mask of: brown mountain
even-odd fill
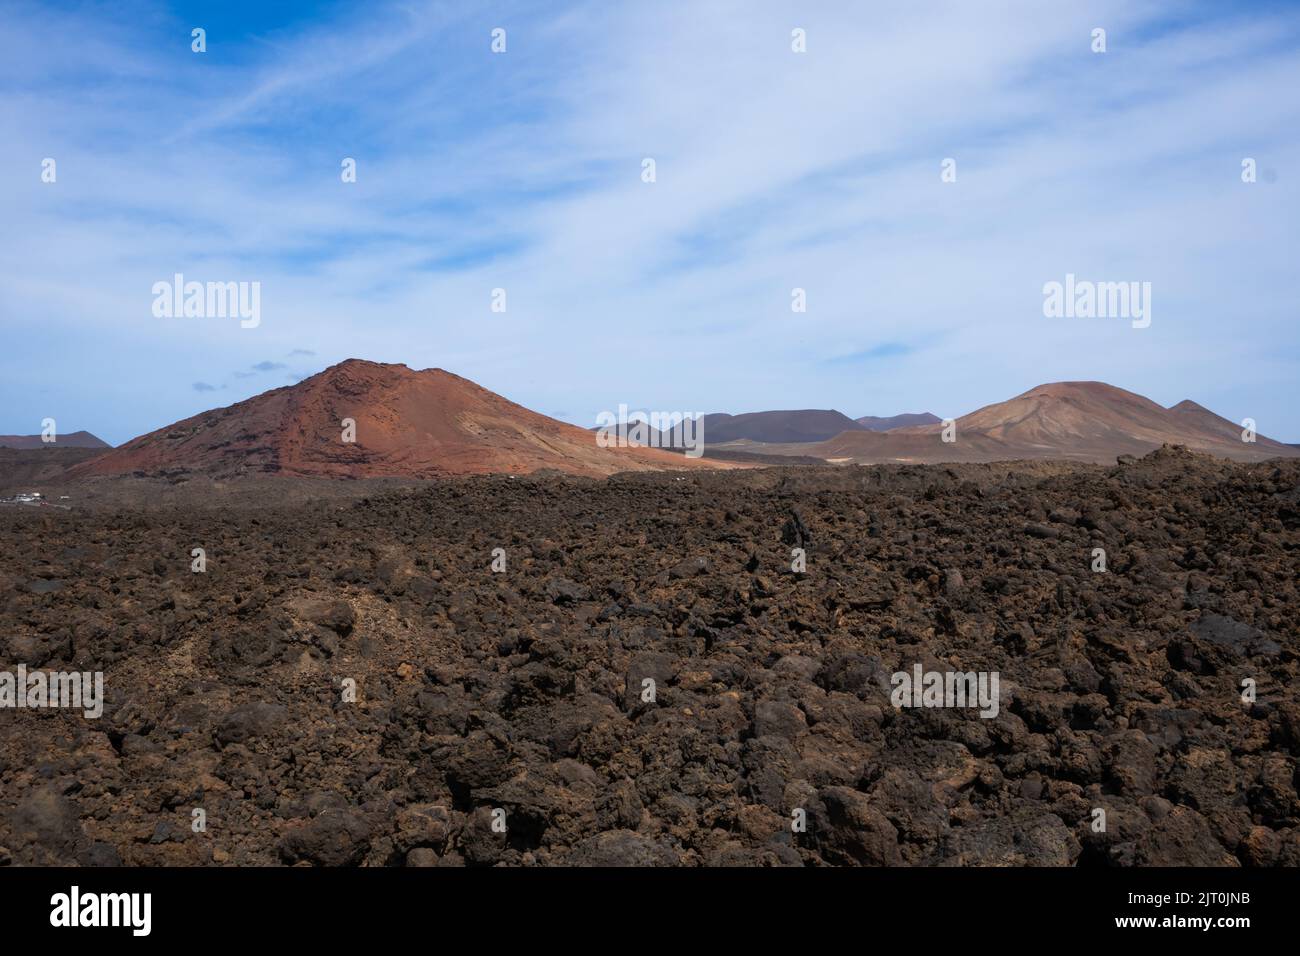
[[[871,431],[889,431],[897,428],[941,423],[941,419],[933,414],[927,413],[906,413],[888,417],[865,416],[855,419],[856,423]]]
[[[1169,408],[1170,412],[1191,423],[1203,431],[1214,433],[1230,441],[1239,441],[1243,430],[1242,426],[1215,414],[1192,400],[1185,400]]]
[[[921,462],[976,461],[1031,458],[1053,458],[1109,463],[1121,454],[1142,455],[1164,444],[1180,444],[1194,450],[1238,460],[1258,460],[1296,456],[1296,449],[1259,435],[1253,444],[1240,441],[1241,428],[1188,401],[1168,410],[1143,396],[1100,382],[1064,382],[1039,386],[1007,401],[986,406],[956,420],[956,442],[942,443],[943,424],[903,428],[884,433],[851,431],[803,450],[827,459],[866,462],[911,461]]]
[[[112,446],[85,430],[64,434],[56,434],[56,441],[49,443],[44,442],[41,435],[0,435],[0,448],[25,449],[52,448],[58,447],[73,448],[91,448],[106,449]]]
[[[594,434],[529,410],[441,368],[414,371],[405,366],[350,359],[289,387],[275,389],[228,407],[209,411],[137,438],[72,470],[73,477],[141,472],[151,474],[187,471],[222,477],[258,474],[349,478],[396,477],[420,478],[483,473],[530,473],[544,468],[593,477],[624,471],[726,466],[659,449],[599,447]],[[355,442],[343,442],[343,419],[355,420]]]

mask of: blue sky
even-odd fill
[[[618,405],[689,412],[834,407],[852,416],[920,411],[956,416],[1048,381],[1096,378],[1170,404],[1188,397],[1279,440],[1300,441],[1300,327],[1295,284],[1300,190],[1300,6],[1282,3],[806,3],[759,0],[633,3],[0,4],[0,433],[39,433],[43,417],[115,442],[294,381],[350,356],[448,369],[542,412],[586,425]],[[1069,273],[1091,280],[1152,282],[1152,322],[1044,318],[1042,286]],[[261,283],[261,325],[220,318],[155,318],[151,287],[180,271],[188,279]],[[192,28],[207,29],[207,53],[190,52]],[[1257,160],[1258,183],[1240,181],[1244,157]],[[340,181],[343,158],[356,158],[357,183]],[[490,311],[492,289],[507,289],[507,312]],[[807,53],[791,52],[791,29],[807,31]],[[1107,53],[1090,51],[1093,28],[1107,30]],[[507,52],[492,54],[490,32],[506,29]],[[790,311],[794,287],[806,289],[807,312]],[[40,181],[44,158],[57,160],[57,182]],[[957,182],[941,183],[940,164],[955,158]],[[641,181],[643,158],[656,160],[657,182]]]

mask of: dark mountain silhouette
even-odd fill
[[[703,421],[703,434],[705,442],[709,445],[743,439],[755,442],[776,443],[813,442],[830,438],[846,430],[853,430],[862,427],[845,415],[835,410],[783,410],[755,412],[736,415],[717,413],[705,415]]]
[[[0,435],[0,448],[27,449],[64,447],[65,448],[99,448],[106,449],[112,446],[85,430],[64,434],[55,434],[55,442],[44,442],[41,435]]]
[[[865,416],[855,419],[858,424],[871,431],[887,431],[897,428],[941,423],[941,419],[927,411],[926,413],[908,413],[887,417]]]

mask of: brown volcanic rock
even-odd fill
[[[259,492],[230,497],[227,507],[0,508],[0,659],[49,670],[104,671],[105,711],[100,718],[25,708],[0,712],[0,860],[17,865],[755,865],[1300,865],[1300,810],[1295,773],[1300,744],[1300,581],[1295,572],[1300,459],[1248,465],[1165,449],[1119,467],[1060,462],[857,468],[796,468],[585,478],[467,476],[324,508],[318,500],[268,508]],[[900,708],[891,699],[891,674],[925,669],[999,672],[1000,711],[988,720],[970,708]],[[806,573],[790,574],[790,538],[808,548]],[[200,840],[190,829],[191,808],[205,807],[211,825]],[[189,572],[193,545],[208,547],[207,573]],[[497,544],[510,554],[503,574],[489,568]],[[1107,573],[1091,570],[1093,547],[1107,549]],[[356,678],[357,700],[340,700],[342,677]],[[1244,677],[1258,682],[1254,704],[1240,700]],[[505,809],[508,833],[493,832],[492,809]],[[1106,831],[1093,832],[1093,809],[1106,810]],[[806,812],[806,832],[791,830],[794,810]],[[644,678],[654,679],[658,696],[643,701]]]
[[[441,368],[415,371],[404,366],[349,359],[293,386],[276,389],[228,407],[209,411],[140,437],[73,470],[74,478],[140,472],[151,474],[185,471],[225,477],[264,473],[292,476],[350,478],[393,477],[420,478],[489,473],[527,473],[546,468],[585,476],[604,476],[623,471],[723,466],[656,449],[599,447],[593,434],[526,409]],[[343,419],[355,420],[355,443],[343,442]]]
[[[807,449],[809,453],[830,459],[864,462],[970,462],[1034,458],[1049,458],[1104,463],[1123,455],[1141,456],[1164,445],[1182,445],[1197,451],[1246,462],[1298,455],[1296,448],[1259,436],[1254,444],[1240,442],[1240,428],[1188,401],[1169,410],[1140,395],[1101,382],[1065,382],[1041,385],[1009,400],[984,407],[956,420],[956,442],[942,443],[943,424],[896,429],[887,433],[847,432]]]

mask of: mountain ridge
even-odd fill
[[[1050,458],[1105,463],[1125,454],[1139,456],[1165,445],[1184,445],[1192,450],[1240,460],[1296,456],[1300,451],[1259,434],[1253,444],[1241,441],[1242,428],[1188,399],[1166,409],[1142,395],[1101,382],[1045,382],[1005,401],[984,406],[955,420],[956,442],[944,442],[942,421],[873,429],[834,410],[808,409],[704,416],[703,438],[709,446],[725,445],[716,458],[693,459],[663,448],[605,448],[593,432],[536,413],[443,368],[413,370],[405,365],[348,359],[305,379],[160,428],[68,468],[69,477],[194,473],[223,478],[258,474],[334,478],[406,477],[423,478],[489,473],[529,473],[545,469],[597,478],[624,471],[738,467],[759,464],[769,455],[802,455],[835,463],[952,462]],[[726,448],[748,450],[763,454],[726,461]]]
[[[888,417],[864,416],[854,419],[857,423],[872,431],[888,431],[898,428],[941,423],[942,419],[928,412],[921,413],[904,413]]]
[[[1049,458],[1107,463],[1122,455],[1143,455],[1164,445],[1183,445],[1193,450],[1239,460],[1261,460],[1270,457],[1295,455],[1294,448],[1259,435],[1254,443],[1240,441],[1241,428],[1186,399],[1170,410],[1139,394],[1103,382],[1075,381],[1042,384],[1004,401],[986,405],[955,420],[955,442],[942,442],[945,427],[942,423],[902,428],[883,433],[845,432],[806,451],[829,460],[868,462],[903,461],[932,462]]]

